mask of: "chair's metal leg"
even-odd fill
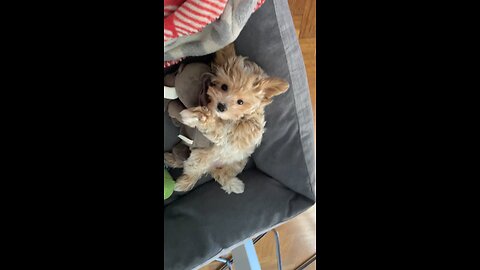
[[[232,270],[232,264],[231,266],[232,261],[230,259],[218,258],[214,260],[216,260],[216,261],[224,263],[224,267],[220,268],[223,269],[226,267],[228,267],[229,270]]]
[[[280,250],[280,245],[279,234],[277,230],[275,229],[273,229],[274,234],[276,243],[276,247],[277,261],[277,266],[278,270],[282,270],[283,269],[282,264],[282,262]]]
[[[256,253],[254,245],[252,240],[247,240],[245,244],[238,247],[232,250],[232,255],[235,265],[235,269],[244,270],[261,270],[260,264]]]

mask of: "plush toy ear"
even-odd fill
[[[265,106],[269,104],[273,101],[273,97],[280,95],[288,91],[289,87],[290,87],[288,82],[284,80],[276,78],[273,78],[269,77],[271,78],[266,78],[261,80],[260,83],[260,87],[264,94],[264,98],[262,102]]]
[[[236,56],[236,53],[235,48],[233,42],[222,49],[216,52],[214,62],[214,64],[218,66],[222,65],[230,58]]]

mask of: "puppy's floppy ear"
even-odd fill
[[[262,102],[263,105],[267,105],[269,104],[273,101],[273,97],[280,95],[288,91],[289,87],[290,87],[288,82],[284,80],[277,78],[273,78],[269,77],[271,78],[266,78],[261,80],[260,84],[261,90],[264,94],[264,98]]]
[[[208,88],[210,85],[212,78],[214,75],[212,73],[208,72],[201,75],[202,84],[204,88],[204,89],[208,89]]]
[[[226,61],[228,59],[237,55],[236,54],[235,48],[233,42],[222,49],[216,52],[214,62],[214,64],[218,66],[223,65]]]

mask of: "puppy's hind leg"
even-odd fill
[[[211,172],[211,174],[217,182],[221,185],[223,190],[229,194],[233,193],[240,194],[244,192],[245,186],[241,180],[236,177],[238,174],[242,172],[248,160],[237,162],[233,164],[225,165],[221,167],[213,169]]]
[[[202,176],[206,173],[207,164],[208,160],[208,154],[201,150],[197,150],[192,152],[191,156],[184,162],[184,166],[183,175],[178,178],[175,185],[174,190],[178,192],[185,192],[191,190]]]
[[[164,161],[165,165],[166,165],[171,168],[183,168],[183,161],[178,160],[173,153],[164,153]]]
[[[181,143],[180,143],[173,147],[173,148],[171,153],[164,153],[164,163],[168,166],[172,168],[182,168],[184,167],[184,163],[188,158],[189,156],[191,151],[190,151],[189,147]]]
[[[201,178],[202,174],[193,174],[190,172],[189,174],[185,174],[185,173],[177,179],[174,188],[175,191],[180,192],[186,192],[192,190],[195,185],[198,181]]]

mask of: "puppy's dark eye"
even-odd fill
[[[244,104],[244,101],[240,99],[240,100],[237,101],[237,104],[242,105]]]
[[[223,91],[227,91],[228,90],[228,86],[225,84],[224,83],[221,87],[221,88]]]
[[[214,87],[215,85],[215,83],[214,82],[210,82],[209,85],[209,86]]]

